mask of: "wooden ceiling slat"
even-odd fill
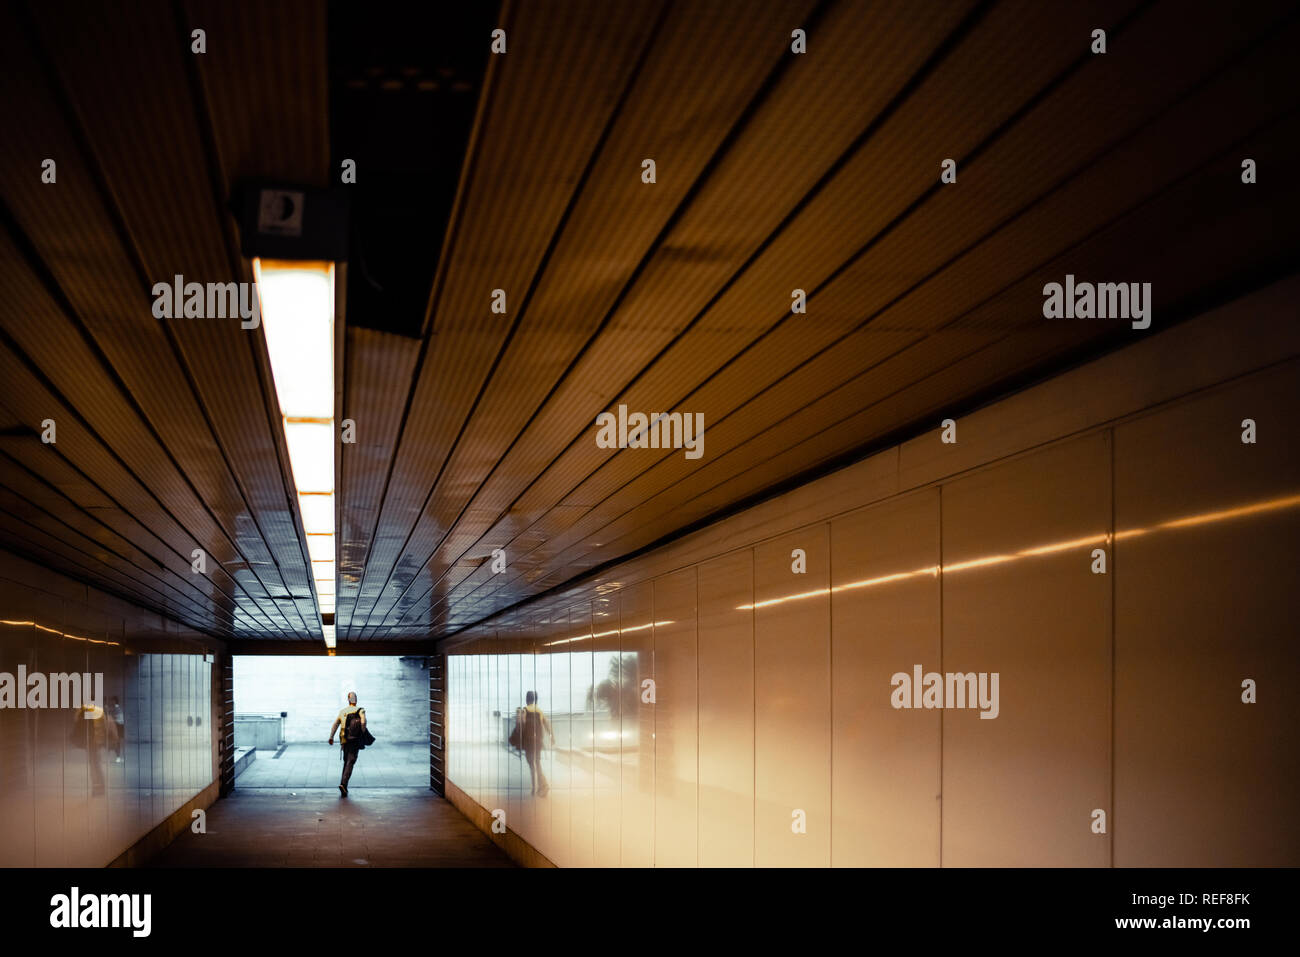
[[[180,606],[189,608],[189,620],[200,620],[214,610],[192,583],[165,566],[160,566],[151,557],[117,532],[103,520],[115,512],[121,517],[120,509],[96,508],[84,511],[13,459],[0,459],[0,484],[84,537],[78,541],[92,541],[95,545],[112,553],[116,558],[112,565],[140,570],[146,577],[150,586],[172,597]],[[215,606],[217,620],[223,611],[228,615],[230,610]]]
[[[1041,284],[1068,271],[1154,282],[1158,327],[1300,260],[1300,240],[1281,229],[1300,213],[1300,189],[1280,174],[1240,187],[1240,156],[1284,172],[1299,158],[1292,133],[1300,102],[1288,54],[1300,41],[1293,4],[1263,0],[1247,9],[1211,2],[964,0],[919,11],[914,2],[763,0],[737,19],[734,2],[543,0],[503,8],[511,53],[492,59],[430,302],[425,340],[346,329],[342,415],[356,420],[358,444],[340,448],[337,618],[340,639],[429,638],[455,631],[656,541],[1084,356],[1130,340],[1124,325],[1041,321]],[[128,8],[90,8],[70,0],[25,0],[0,8],[0,55],[6,59],[0,152],[0,379],[0,543],[185,625],[228,637],[319,639],[318,619],[263,337],[231,320],[154,320],[150,310],[154,280],[250,281],[225,201],[236,184],[258,178],[330,186],[328,4],[315,0],[249,6],[214,0],[145,0]],[[601,451],[593,442],[595,414],[623,403],[635,410],[704,412],[706,458],[686,461],[680,450]],[[497,648],[502,625],[550,641],[585,625],[561,593],[469,633]],[[20,433],[56,418],[57,449]],[[191,575],[187,556],[196,545],[209,552],[209,575]],[[938,162],[959,159],[958,186],[938,184]],[[811,292],[807,316],[788,314],[791,289]],[[809,54],[788,53],[793,27],[809,28]],[[1110,31],[1106,56],[1087,51],[1095,26]],[[58,186],[39,182],[43,158],[58,159]],[[505,546],[510,571],[495,576],[486,558]],[[190,54],[188,32],[206,30],[208,53]],[[489,294],[506,289],[508,315],[490,313]],[[640,183],[640,161],[656,159],[658,183]]]
[[[544,271],[527,301],[517,296],[514,308],[521,312],[493,380],[511,384],[509,389],[489,388],[478,405],[398,563],[399,569],[408,558],[420,561],[435,551],[444,532],[458,521],[481,481],[498,465],[511,468],[502,458],[567,369],[599,330],[629,284],[654,251],[704,176],[710,179],[713,162],[730,130],[783,62],[792,61],[786,42],[789,23],[806,23],[811,2],[793,6],[785,0],[751,4],[742,24],[727,15],[727,3],[673,7],[655,38],[599,150],[545,262]],[[381,620],[402,592],[384,588],[369,617]],[[657,162],[657,181],[652,187],[640,182],[640,162],[648,156]],[[494,503],[484,503],[472,517],[475,524],[490,525],[501,512]],[[677,257],[693,258],[689,250],[678,249]]]
[[[877,129],[868,113],[859,123],[872,133],[832,180],[809,201],[752,263],[743,256],[723,260],[714,288],[743,265],[750,267],[712,304],[707,293],[698,300],[674,303],[666,291],[683,287],[665,275],[641,286],[642,308],[697,315],[701,304],[711,305],[702,321],[672,345],[674,332],[649,336],[641,329],[620,336],[617,327],[590,351],[557,396],[548,431],[518,445],[553,457],[557,433],[571,435],[572,422],[591,422],[601,409],[625,401],[630,409],[663,410],[671,399],[685,394],[787,312],[792,287],[814,289],[908,205],[909,198],[932,190],[938,162],[929,160],[939,147],[960,157],[1047,81],[1080,57],[1073,34],[1102,15],[1104,23],[1119,19],[1133,4],[1124,2],[1077,10],[1061,25],[1060,14],[1033,4],[1004,4],[975,26]],[[572,488],[572,475],[590,475],[609,454],[589,441],[590,428],[571,440],[564,454],[514,502],[500,497],[486,509],[509,507],[514,521],[524,528],[543,514],[547,505]],[[959,19],[956,13],[929,26],[930,36],[907,44],[912,57],[889,74],[890,83],[874,95],[881,109]],[[856,49],[854,83],[872,90],[875,58],[861,56],[861,48],[873,36],[827,29],[824,43],[844,42],[841,57]],[[740,155],[729,188],[763,189],[748,170],[761,169],[787,136],[760,141],[754,155]],[[1050,22],[1056,26],[1025,60],[993,62],[1015,34]],[[520,476],[536,476],[548,460],[534,458],[501,470],[503,481]],[[940,105],[953,102],[955,119],[936,130],[927,119]],[[850,321],[852,313],[819,315],[818,329]],[[802,96],[812,99],[823,85],[820,74],[811,74]],[[467,548],[487,526],[468,531],[452,550]],[[845,63],[817,60],[826,74],[845,69]],[[963,110],[961,104],[979,102],[981,97],[997,109]],[[641,370],[665,346],[669,350],[648,374]],[[625,306],[634,324],[638,307],[635,296]],[[592,381],[610,382],[609,392],[594,392]],[[616,391],[619,381],[634,383],[624,396]],[[766,232],[761,223],[750,241],[755,244]],[[880,189],[880,181],[896,180],[893,189]],[[694,229],[699,236],[707,235],[707,221]],[[774,225],[781,220],[769,210],[766,220]],[[912,139],[902,131],[923,130]]]
[[[128,17],[94,25],[103,32],[94,48],[87,48],[80,30],[70,38],[54,31],[50,7],[37,14],[45,40],[115,197],[149,280],[179,274],[196,281],[250,280],[243,267],[231,277],[232,256],[223,234],[226,218],[203,171],[218,161],[205,154],[202,110],[196,111],[186,73],[192,55],[169,6],[161,5],[142,24]],[[182,364],[179,374],[193,386],[163,390],[163,395],[198,391],[204,417],[176,410],[158,420],[171,426],[170,444],[193,453],[183,463],[269,596],[311,597],[310,577],[292,501],[286,493],[278,421],[265,388],[266,374],[257,363],[261,332],[240,329],[238,320],[173,320],[166,329]],[[283,622],[280,630],[311,633],[316,625],[307,626],[292,600],[267,600],[268,615]],[[109,64],[131,59],[133,67],[117,71],[116,84],[109,90],[98,79]],[[167,150],[140,149],[154,128],[170,131]],[[222,47],[238,49],[253,35],[225,32]],[[156,327],[145,302],[123,307]],[[221,76],[232,69],[223,52],[210,67]],[[262,131],[267,140],[292,134],[273,125]],[[185,436],[214,436],[210,439],[186,450]],[[134,106],[129,113],[111,108],[125,96]],[[132,383],[142,397],[149,394],[148,380]],[[323,43],[314,60],[317,75],[323,70]],[[318,153],[313,161],[318,172],[324,161]],[[169,356],[166,365],[174,369],[177,356]],[[294,150],[311,149],[309,144],[294,144]],[[146,355],[137,342],[134,355]]]
[[[1176,181],[1223,147],[1220,142],[1207,143],[1202,134],[1208,119],[1232,138],[1287,107],[1288,96],[1294,108],[1295,92],[1278,78],[1277,93],[1243,112],[1242,104],[1251,100],[1247,92],[1261,81],[1258,68],[1252,63],[1243,63],[1202,94],[1183,103],[1127,146],[1093,167],[1029,216],[977,248],[956,275],[927,283],[917,295],[929,294],[910,310],[921,315],[946,316],[987,294],[999,261],[1023,265],[1026,250],[1068,250],[1074,236],[1087,233],[1120,209],[1137,204],[1153,188]],[[796,408],[820,392],[834,396],[827,408],[860,409],[871,396],[826,391],[846,379],[854,364],[840,362],[837,356],[870,358],[872,330],[865,329],[819,363],[811,363],[741,409],[752,431],[773,420],[783,408]],[[981,321],[979,315],[1017,316],[1016,326],[1031,332],[1041,299],[1041,266],[1032,280],[1016,288],[1019,299],[1008,308],[1003,297],[997,310],[982,309],[955,322],[951,331],[938,337],[940,343],[961,344],[954,336],[967,326],[995,330],[1008,328],[1006,321]],[[900,388],[920,373],[914,368],[890,374],[890,362],[878,369],[864,362],[870,377],[859,371],[856,382],[884,391]],[[652,487],[668,489],[691,472],[672,456],[664,456],[661,463],[640,473],[633,484],[646,487],[651,472],[664,472]],[[618,550],[594,524],[569,520],[549,547],[587,535],[605,542],[612,555]],[[728,434],[741,419],[722,420],[710,435],[710,448],[721,453],[734,444]],[[1179,194],[1194,209],[1196,196],[1216,187],[1216,179],[1202,175],[1196,188],[1183,188]],[[928,366],[961,359],[962,349],[932,354]],[[1213,254],[1240,268],[1250,260],[1217,252]],[[1275,148],[1260,144],[1260,154],[1270,156],[1270,165],[1280,161]],[[1236,176],[1220,172],[1216,175],[1235,191]],[[1198,274],[1203,282],[1217,271],[1211,262]],[[1296,40],[1283,31],[1274,41],[1282,47]],[[1267,197],[1255,197],[1257,211],[1268,207]],[[911,354],[891,361],[894,366],[914,361]],[[1206,237],[1206,249],[1214,249],[1212,234]],[[767,445],[774,440],[765,432],[760,439]],[[1264,57],[1264,62],[1282,64],[1281,59]],[[1100,201],[1102,184],[1107,184],[1104,203]],[[936,301],[937,290],[945,295],[943,302]],[[910,325],[913,319],[887,325]],[[1130,253],[1138,260],[1140,248]]]
[[[9,385],[3,401],[16,416],[36,430],[44,419],[51,418],[56,422],[58,452],[86,475],[93,475],[101,488],[136,520],[148,527],[178,555],[189,556],[195,548],[209,548],[180,525],[158,499],[151,485],[137,473],[125,466],[116,447],[110,450],[93,429],[87,428],[79,415],[52,394],[8,348],[0,346],[0,379]],[[270,624],[261,608],[209,549],[209,578],[212,587],[265,627]]]
[[[195,59],[204,101],[212,125],[218,169],[227,191],[242,181],[262,180],[300,184],[320,188],[330,185],[330,147],[328,121],[327,5],[319,0],[277,0],[273,3],[232,3],[227,0],[184,0],[183,34],[200,27],[208,33],[208,52]]]
[[[194,610],[169,596],[158,581],[150,581],[145,572],[113,555],[106,547],[78,532],[5,486],[0,486],[0,511],[7,526],[12,527],[18,522],[39,533],[47,547],[64,557],[98,568],[101,577],[110,582],[115,590],[130,596],[135,601],[147,607],[165,608],[174,616],[189,620],[195,616]]]
[[[390,470],[397,447],[405,405],[418,360],[420,344],[414,340],[387,333],[357,327],[349,328],[345,358],[346,368],[343,395],[343,416],[357,422],[360,430],[355,444],[341,445],[336,634],[351,637],[351,615],[366,560],[370,540],[377,523]]]
[[[115,452],[131,463],[143,482],[162,500],[179,504],[170,511],[185,516],[186,524],[198,535],[201,547],[216,561],[228,565],[244,560],[196,497],[184,473],[178,470],[170,456],[108,376],[98,357],[52,302],[23,265],[7,235],[0,233],[0,278],[9,294],[0,306],[0,323],[25,355],[46,373],[54,386],[100,436],[111,436]],[[255,600],[266,597],[259,581],[248,594]],[[62,439],[75,424],[70,418],[62,422]],[[32,426],[49,416],[39,416]]]
[[[582,560],[591,537],[605,542],[611,555],[626,553],[661,537],[661,517],[671,515],[675,524],[692,521],[757,492],[773,481],[770,460],[787,469],[794,460],[809,468],[888,431],[951,406],[953,396],[976,391],[1106,335],[1102,326],[1084,323],[1035,324],[964,356],[931,354],[936,336],[890,361],[910,367],[897,373],[882,367],[827,394],[785,422],[714,460],[698,473],[680,481],[662,480],[657,504],[639,517],[640,526],[629,532],[637,508],[606,527],[573,529],[574,546],[551,557],[552,566],[567,568]],[[1195,218],[1179,224],[1175,240],[1164,239],[1159,256],[1147,255],[1145,270],[1171,311],[1203,290],[1279,253],[1269,227],[1279,208],[1300,210],[1300,188],[1283,186],[1254,204],[1238,203],[1236,150],[1078,250],[1057,259],[982,309],[1021,313],[1028,298],[1040,303],[1042,282],[1071,268],[1088,275],[1116,275],[1143,250],[1151,248],[1183,210],[1193,210]],[[1289,119],[1285,118],[1247,145],[1251,156],[1269,156],[1269,165],[1291,162],[1300,152],[1289,133]],[[1241,239],[1241,247],[1226,255],[1212,239],[1226,229]],[[1204,197],[1217,191],[1222,195],[1221,209],[1206,210]],[[707,485],[721,472],[726,484]],[[1292,249],[1300,252],[1300,241],[1291,240]]]
[[[512,8],[508,36],[514,37],[506,63],[497,68],[484,95],[490,97],[469,167],[473,177],[466,187],[455,243],[444,251],[449,263],[433,312],[431,345],[419,376],[359,588],[341,593],[339,603],[357,601],[367,609],[379,595],[424,507],[428,494],[514,320],[490,312],[491,290],[501,287],[517,309],[555,230],[662,5],[644,0],[613,5],[593,0],[520,4]],[[539,90],[549,101],[539,104]]]

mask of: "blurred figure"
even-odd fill
[[[122,749],[125,737],[124,718],[124,713],[117,696],[112,696],[110,700],[109,712],[114,724],[116,733],[115,748],[115,763],[123,763]]]
[[[338,786],[342,796],[347,797],[347,785],[359,752],[364,745],[366,717],[364,709],[357,707],[357,696],[355,692],[348,692],[348,706],[341,710],[330,729],[328,742],[332,747],[335,731],[341,727],[340,738],[343,761],[342,778]]]
[[[541,753],[543,746],[543,733],[549,735],[551,746],[554,747],[554,735],[549,720],[537,704],[537,694],[529,690],[526,694],[526,706],[522,711],[523,719],[521,735],[522,749],[525,754],[531,773],[532,792],[540,796],[545,796],[549,789],[541,764]]]
[[[75,748],[86,748],[91,780],[93,797],[105,794],[105,783],[102,756],[106,746],[115,746],[117,742],[117,729],[114,723],[106,720],[105,709],[87,701],[74,712],[70,742]]]

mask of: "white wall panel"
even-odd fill
[[[699,865],[713,867],[750,867],[754,860],[754,658],[753,551],[747,549],[698,566],[698,611]]]
[[[946,707],[941,714],[943,742],[943,865],[948,866],[1104,866],[1110,862],[1110,837],[1091,831],[1093,809],[1110,810],[1111,573],[1093,574],[1091,549],[1105,546],[1111,515],[1110,434],[1102,433],[1056,446],[953,482],[942,489],[943,581],[943,659],[919,662],[926,672],[985,675],[1000,675],[991,707]]]
[[[1116,866],[1295,866],[1300,860],[1300,828],[1293,823],[1300,800],[1300,724],[1296,632],[1300,609],[1300,372],[1292,363],[1116,428],[1116,524],[1122,537],[1116,547],[1116,810],[1113,830]],[[1242,703],[1243,680],[1257,681],[1257,704]],[[1243,419],[1256,422],[1256,444],[1242,443]]]
[[[830,550],[828,525],[821,524],[755,547],[755,773],[756,779],[755,866],[828,866],[830,862],[831,713],[829,580]],[[806,554],[806,572],[794,573],[792,553],[798,548]]]
[[[893,673],[911,672],[916,662],[931,666],[940,660],[939,492],[933,488],[844,516],[831,524],[832,591],[832,865],[837,866],[938,866],[939,860],[941,779],[940,713],[933,710],[896,709],[891,705]]]

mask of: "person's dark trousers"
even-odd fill
[[[343,768],[341,782],[341,786],[345,792],[360,749],[345,744],[343,747]]]

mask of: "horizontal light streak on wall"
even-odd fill
[[[1161,523],[1157,528],[1184,528],[1214,522],[1250,516],[1293,507],[1300,505],[1300,494],[1229,509],[1197,515]]]
[[[1106,534],[1092,536],[1018,551],[1016,556],[1034,556],[1053,553],[1090,545],[1108,544],[1110,536]]]
[[[672,620],[652,622],[640,625],[598,633],[589,633],[577,636],[544,643],[542,647],[547,647],[562,644],[641,631],[654,627],[661,627],[674,624]]]
[[[320,614],[334,612],[335,545],[334,452],[334,265],[328,262],[292,262],[254,259],[253,266],[261,303],[262,322],[300,513],[307,538],[307,547]]]
[[[13,626],[34,627],[46,632],[74,640],[105,645],[120,646],[120,642],[88,638],[74,635],[31,621],[7,620],[0,620],[0,624]]]
[[[1072,549],[1105,544],[1111,541],[1132,538],[1161,529],[1178,529],[1255,515],[1300,506],[1300,495],[1293,495],[1237,507],[1194,515],[1161,523],[1153,529],[1137,528],[1116,532],[1113,536],[1103,534],[1043,545],[1021,550],[1013,554],[999,554],[941,566],[931,566],[913,571],[896,573],[827,588],[819,589],[737,606],[735,610],[750,610],[860,588],[868,587],[925,575],[945,574],[1006,563],[1023,558],[1038,557]]]

